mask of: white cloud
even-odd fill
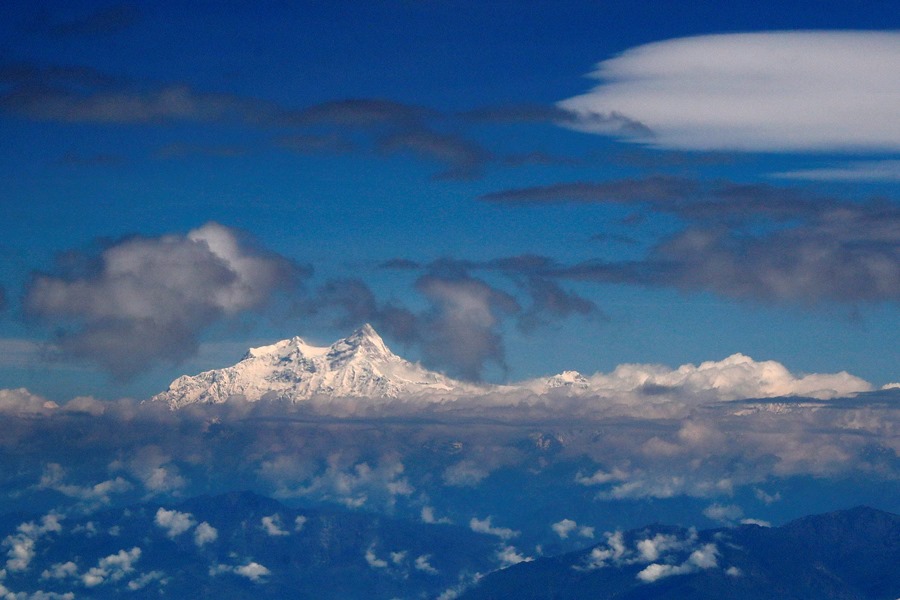
[[[132,489],[133,485],[121,477],[103,481],[94,485],[82,486],[64,483],[65,472],[61,465],[54,463],[50,463],[45,466],[37,489],[47,489],[56,491],[66,496],[84,501],[91,504],[109,504],[111,494],[123,493]]]
[[[261,517],[261,524],[263,528],[269,536],[277,537],[278,536],[286,536],[290,533],[282,528],[281,519],[277,513],[272,515]]]
[[[438,574],[438,570],[430,564],[431,555],[422,555],[415,558],[414,565],[415,569],[419,570],[432,575]]]
[[[653,132],[642,140],[666,148],[778,151],[854,149],[859,150],[897,150],[900,144],[900,46],[900,32],[828,31],[784,31],[774,32],[710,35],[670,40],[639,46],[598,64],[591,76],[602,82],[590,92],[558,103],[561,107],[578,115],[573,127],[590,132],[610,134],[610,117],[616,114],[640,123]]]
[[[205,521],[196,526],[194,533],[194,541],[197,547],[201,547],[208,543],[216,541],[218,537],[218,530]]]
[[[376,556],[374,549],[374,544],[368,547],[364,555],[365,559],[367,563],[370,567],[378,569],[387,568],[388,564],[386,560],[381,559]]]
[[[501,563],[502,567],[506,567],[521,563],[522,562],[530,562],[535,560],[531,557],[526,556],[518,551],[514,546],[505,545],[500,548],[497,554],[497,558]]]
[[[725,523],[730,523],[740,519],[743,515],[743,511],[741,507],[733,504],[729,505],[714,503],[703,510],[703,514],[708,518],[714,521]]]
[[[711,399],[730,400],[752,398],[800,395],[823,399],[845,396],[858,392],[869,391],[873,388],[868,382],[847,373],[797,375],[791,372],[783,365],[775,361],[757,361],[739,352],[720,361],[706,361],[698,365],[686,364],[674,369],[660,365],[634,364],[621,364],[610,374],[597,374],[589,378],[593,388],[605,395],[611,395],[644,390],[651,388],[658,390],[660,399],[675,396],[680,392],[684,394],[694,394]],[[646,394],[641,401],[647,402]]]
[[[41,575],[41,579],[63,579],[73,577],[77,575],[78,569],[77,565],[72,560],[64,563],[57,563],[50,566],[50,568],[44,570]]]
[[[593,475],[585,476],[579,471],[576,475],[575,481],[579,484],[585,486],[590,486],[599,485],[615,481],[624,481],[628,479],[628,474],[620,469],[616,468],[609,472],[599,468]]]
[[[7,556],[6,569],[14,572],[27,570],[36,552],[35,548],[38,541],[47,534],[62,532],[60,521],[62,517],[53,513],[46,515],[37,523],[31,521],[20,524],[15,533],[8,536],[2,541],[2,547],[7,549]]]
[[[159,527],[166,530],[166,535],[170,538],[174,538],[185,532],[196,524],[192,514],[188,513],[184,513],[174,510],[167,510],[160,507],[156,513],[154,522]]]
[[[251,580],[255,583],[262,583],[267,576],[271,574],[271,571],[263,565],[254,561],[251,561],[246,564],[238,566],[228,565],[215,565],[209,569],[209,576],[215,576],[224,573],[233,573]]]
[[[436,518],[433,507],[429,506],[423,506],[420,515],[422,522],[429,524],[451,524],[451,519],[444,517],[440,518]]]
[[[717,567],[718,550],[714,544],[705,544],[697,550],[693,551],[687,560],[679,565],[675,565],[667,563],[652,563],[638,573],[636,577],[647,584],[666,577],[691,573],[701,570]]]
[[[295,518],[294,523],[294,532],[298,532],[302,530],[308,520],[307,516],[300,515]]]
[[[562,539],[567,539],[570,533],[577,528],[577,522],[570,519],[564,519],[551,525],[552,530]]]
[[[144,573],[128,583],[127,587],[131,591],[136,591],[142,589],[154,581],[160,581],[164,583],[166,582],[165,574],[161,571],[152,571],[150,572]]]
[[[752,518],[745,518],[740,520],[740,523],[744,525],[755,525],[760,527],[764,527],[768,528],[771,527],[771,523],[768,521]]]
[[[782,499],[780,492],[775,491],[775,494],[770,494],[763,490],[759,488],[754,488],[754,492],[757,499],[764,503],[764,504],[769,505]]]
[[[482,520],[474,517],[470,520],[469,526],[472,531],[495,536],[503,540],[508,540],[519,535],[520,532],[507,528],[492,526],[492,517],[490,516]]]
[[[35,414],[49,414],[60,407],[54,402],[32,393],[23,387],[16,389],[0,389],[0,414],[16,414],[20,415]]]
[[[256,562],[252,561],[245,565],[234,567],[233,572],[238,575],[245,577],[256,583],[258,583],[265,577],[271,574],[271,571],[266,567]]]
[[[122,549],[117,553],[105,557],[99,560],[97,566],[92,568],[82,576],[82,583],[87,587],[94,587],[105,583],[109,581],[118,581],[134,571],[134,564],[140,557],[143,551],[138,547],[134,547],[128,551]]]

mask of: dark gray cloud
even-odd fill
[[[499,328],[503,317],[521,312],[521,307],[514,297],[489,285],[483,281],[472,277],[444,277],[433,275],[425,275],[417,281],[416,288],[433,306],[421,316],[421,343],[426,363],[451,365],[451,374],[470,380],[480,380],[486,364],[492,362],[505,370],[504,349]]]
[[[355,146],[351,140],[337,133],[332,132],[327,134],[296,134],[277,138],[276,143],[279,147],[303,154],[332,154],[345,153],[354,150]]]
[[[289,289],[309,274],[309,270],[282,257],[258,248],[238,232],[215,223],[210,223],[185,235],[167,235],[156,238],[133,237],[107,245],[98,253],[82,257],[75,252],[61,258],[58,274],[34,274],[23,301],[26,313],[33,317],[62,325],[58,345],[65,354],[97,363],[119,378],[130,377],[160,361],[179,362],[196,351],[198,335],[215,321],[263,307],[278,290]]]
[[[605,282],[624,283],[715,292],[722,295],[741,299],[808,304],[830,301],[845,302],[900,302],[900,211],[889,205],[865,205],[830,208],[798,225],[753,232],[748,232],[724,226],[693,226],[657,244],[645,259],[626,262],[589,261],[574,265],[547,269],[546,276]]]
[[[699,184],[693,180],[669,176],[654,176],[646,178],[613,180],[601,182],[576,182],[512,189],[489,193],[480,197],[481,200],[504,205],[550,204],[557,203],[646,203],[678,200],[696,195],[700,190]]]
[[[408,127],[435,113],[426,108],[385,99],[359,98],[328,101],[305,108],[293,110],[284,109],[278,113],[278,121],[284,125],[297,126],[327,125],[340,127],[363,128],[381,126]]]
[[[233,120],[254,123],[268,122],[271,118],[272,108],[268,103],[226,94],[203,93],[184,85],[171,85],[148,90],[137,90],[120,88],[83,90],[68,88],[22,85],[7,91],[0,98],[0,110],[35,120],[74,123],[82,122],[115,124],[130,123],[162,123],[181,120],[206,122]]]
[[[576,315],[584,317],[593,316],[602,316],[602,312],[595,303],[572,292],[564,290],[554,281],[548,278],[531,276],[525,280],[524,285],[531,300],[531,305],[523,313],[519,319],[519,326],[524,331],[529,332],[540,326],[548,324],[549,322]]]
[[[39,15],[32,27],[47,34],[61,37],[110,35],[132,27],[140,20],[141,12],[137,5],[120,3],[99,8],[80,18],[64,21],[54,19],[48,14]]]
[[[71,151],[67,152],[59,159],[58,163],[64,166],[75,167],[108,167],[120,165],[125,162],[125,157],[114,154],[94,154],[86,155]]]
[[[428,308],[416,312],[394,303],[381,303],[365,282],[353,279],[331,281],[321,287],[307,303],[306,313],[331,315],[334,323],[345,328],[368,322],[373,323],[378,330],[397,341],[419,347],[426,365],[468,380],[479,380],[489,365],[505,368],[505,355],[502,337],[502,324],[510,320],[526,333],[572,316],[593,317],[603,315],[593,302],[561,287],[557,282],[543,274],[561,271],[565,268],[548,257],[524,255],[487,261],[469,261],[444,258],[425,265],[406,259],[394,259],[382,263],[379,268],[421,272],[414,286],[428,304]],[[493,272],[511,281],[517,293],[513,294],[472,275],[473,271]]]
[[[650,177],[621,179],[598,182],[573,182],[512,189],[489,193],[481,196],[481,200],[503,206],[518,206],[548,204],[587,203],[632,205],[655,212],[672,214],[689,221],[731,225],[735,226],[750,222],[765,221],[787,221],[814,218],[826,211],[840,207],[842,203],[835,198],[819,196],[801,189],[756,183],[748,184],[724,180],[707,182],[684,177],[665,175],[655,175]]]
[[[421,127],[414,129],[390,133],[380,138],[377,143],[378,148],[382,153],[390,154],[401,152],[408,152],[423,159],[435,161],[445,166],[445,170],[435,175],[436,179],[472,179],[480,176],[484,165],[493,158],[489,152],[475,143],[455,134],[440,133]]]

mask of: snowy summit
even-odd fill
[[[316,396],[341,397],[372,397],[393,398],[422,394],[445,393],[467,387],[467,385],[423,368],[392,353],[375,330],[368,323],[349,336],[326,347],[311,346],[298,336],[274,344],[250,349],[241,361],[231,367],[203,372],[193,376],[184,375],[172,382],[167,390],[153,397],[153,401],[166,402],[172,410],[196,403],[222,403],[236,396],[248,401],[273,400],[303,401]]]

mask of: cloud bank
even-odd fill
[[[590,77],[601,82],[591,92],[559,102],[557,106],[578,116],[573,127],[588,132],[608,134],[610,115],[617,115],[643,124],[653,132],[634,138],[660,147],[696,150],[738,150],[761,151],[897,150],[900,146],[900,115],[895,108],[900,102],[900,33],[851,31],[788,31],[776,32],[709,35],[663,41],[633,48],[600,63]]]

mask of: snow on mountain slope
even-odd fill
[[[315,347],[296,337],[249,350],[243,359],[233,366],[177,378],[166,391],[152,397],[174,409],[196,403],[222,403],[235,396],[253,402],[260,400],[283,400],[301,402],[315,397],[328,398],[418,399],[435,401],[490,398],[491,406],[536,401],[540,398],[585,398],[599,408],[610,402],[637,406],[672,401],[703,402],[802,395],[823,400],[872,390],[870,383],[846,373],[796,375],[776,361],[756,361],[742,354],[735,354],[722,360],[683,365],[675,369],[659,365],[623,364],[610,373],[585,376],[575,371],[565,371],[557,375],[506,385],[480,385],[453,380],[393,354],[369,324],[327,347]]]
[[[249,350],[242,360],[231,367],[203,372],[194,376],[185,375],[172,382],[167,390],[153,397],[152,401],[166,402],[173,409],[196,403],[222,403],[233,397],[241,397],[248,401],[283,399],[296,402],[317,396],[393,398],[425,394],[454,395],[475,387],[427,370],[392,353],[372,327],[367,324],[346,338],[339,340],[328,347],[315,347],[297,337]]]

